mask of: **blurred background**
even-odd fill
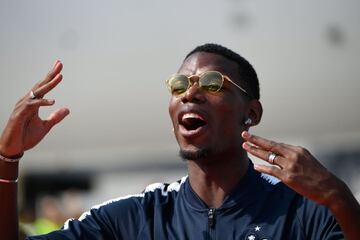
[[[0,0],[0,127],[4,127],[16,101],[47,73],[56,59],[60,59],[64,64],[64,81],[47,96],[56,99],[56,107],[41,109],[41,116],[45,117],[57,107],[68,106],[72,114],[58,126],[34,149],[27,152],[21,162],[20,205],[23,228],[30,233],[46,231],[61,225],[66,218],[75,217],[91,206],[112,198],[142,191],[149,183],[161,181],[174,181],[186,174],[185,165],[178,156],[178,146],[173,136],[167,110],[169,95],[163,81],[178,69],[185,55],[198,45],[209,42],[219,43],[241,54],[253,64],[259,76],[264,114],[261,124],[250,131],[254,133],[276,140],[306,147],[327,167],[348,183],[354,193],[360,200],[360,109],[360,80],[360,27],[360,2],[354,0],[284,1],[234,0],[168,1],[164,0],[142,1],[95,1],[89,0],[65,1],[14,1]]]

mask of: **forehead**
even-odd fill
[[[184,74],[189,76],[192,75],[199,75],[204,72],[212,70],[214,71],[218,71],[224,74],[229,76],[231,78],[236,78],[238,75],[238,67],[237,63],[217,54],[211,53],[202,52],[198,52],[193,54],[186,59],[181,66],[178,73]]]

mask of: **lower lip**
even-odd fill
[[[206,132],[207,126],[207,125],[202,126],[194,130],[187,130],[183,125],[179,125],[179,132],[183,137],[188,138],[193,138],[197,137]]]

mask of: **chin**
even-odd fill
[[[210,149],[198,149],[188,150],[180,149],[179,153],[180,157],[184,160],[191,160],[195,161],[207,158],[211,152]]]

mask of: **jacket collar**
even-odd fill
[[[237,206],[243,208],[255,202],[264,192],[264,188],[263,184],[262,184],[264,180],[259,172],[255,171],[252,161],[249,158],[249,164],[248,169],[244,177],[240,181],[237,185],[232,191],[224,200],[223,204],[216,210],[222,210],[230,208]],[[207,211],[209,208],[200,198],[191,187],[190,184],[189,179],[187,178],[184,185],[183,192],[183,197],[185,201],[189,204],[189,207],[194,209],[198,211]]]

